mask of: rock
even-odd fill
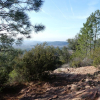
[[[58,98],[58,95],[54,95],[53,98],[54,99]]]
[[[53,97],[48,99],[49,100],[50,100],[58,98],[58,95],[54,95]]]
[[[52,98],[50,98],[47,100],[52,100]]]
[[[42,86],[47,89],[47,88],[51,88],[50,87],[49,83],[46,83]]]
[[[91,87],[88,85],[85,86],[86,89]]]
[[[19,92],[22,93],[23,93],[27,90],[25,89],[23,89]]]
[[[46,92],[47,91],[50,91],[51,89],[52,88],[47,88]]]
[[[77,85],[73,84],[72,83],[71,90],[76,90],[77,89]]]
[[[81,90],[81,91],[76,92],[76,95],[83,94],[81,93],[85,92],[85,90]]]
[[[62,94],[64,94],[68,92],[66,90],[61,93]]]
[[[84,80],[87,82],[90,80],[88,79]]]
[[[75,99],[71,99],[74,100],[81,100],[81,98],[73,98]]]

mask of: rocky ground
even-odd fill
[[[0,94],[1,96],[0,100],[100,100],[100,70],[96,68],[93,66],[89,66],[77,68],[69,68],[65,66],[67,65],[63,65],[62,68],[59,68],[54,71],[51,73],[51,77],[49,81],[45,82],[40,82],[38,81],[34,82],[26,83],[23,85],[17,85],[13,87],[11,86],[10,88],[6,88],[4,93]]]

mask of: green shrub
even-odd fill
[[[81,65],[82,66],[91,66],[93,64],[93,60],[89,57],[86,57],[82,60]]]
[[[94,58],[93,65],[96,67],[100,67],[100,57],[96,57],[98,58]]]
[[[20,69],[19,71],[15,69],[9,73],[9,78],[8,83],[11,84],[16,83],[20,83],[25,81],[25,79],[22,73],[23,73]]]
[[[5,68],[0,68],[0,84],[3,84],[7,82],[8,78],[8,74],[9,74]]]
[[[91,58],[93,59],[93,64],[95,67],[99,67],[100,63],[100,47],[98,48],[97,48],[94,50],[92,56],[91,54]]]
[[[70,67],[81,67],[81,63],[83,58],[84,58],[80,52],[80,50],[79,52],[78,50],[74,52],[70,57]]]
[[[27,81],[37,79],[41,79],[42,77],[43,76],[51,70],[51,71],[55,69],[60,63],[59,58],[57,54],[56,49],[52,46],[47,46],[46,43],[42,43],[44,44],[39,44],[41,45],[38,44],[31,50],[27,52],[27,50],[21,59],[20,57],[19,60],[20,62],[22,59],[22,67],[20,67],[22,71],[23,70],[22,74],[25,74],[22,76],[25,76]]]
[[[86,57],[83,59],[76,57],[76,59],[75,57],[71,63],[70,61],[70,66],[73,67],[78,67],[91,66],[93,62],[92,59],[91,59],[87,57]]]
[[[56,49],[59,56],[61,62],[64,63],[68,63],[70,59],[71,54],[69,53],[68,48],[64,46],[61,50],[58,46]]]
[[[9,79],[9,73],[13,72],[11,71],[14,70],[14,66],[15,62],[14,60],[16,56],[17,57],[22,54],[23,54],[23,51],[16,49],[12,48],[8,51],[0,52],[0,83],[1,85],[7,83]]]
[[[88,66],[92,65],[93,61],[89,56],[85,56],[85,54],[79,51],[77,51],[71,55],[70,60],[71,58],[70,65],[72,67],[81,67]]]
[[[13,61],[14,61],[13,68],[13,69],[9,74],[8,84],[19,83],[27,81],[26,77],[28,77],[27,70],[26,68],[25,70],[24,63],[21,56],[16,56]]]
[[[81,62],[82,62],[80,58],[77,57],[75,58],[70,62],[70,66],[73,67],[81,67]]]

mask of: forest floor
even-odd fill
[[[62,68],[59,68],[55,70],[51,73],[51,77],[49,81],[46,82],[42,81],[41,82],[37,81],[17,85],[17,84],[13,86],[6,87],[4,91],[0,95],[0,100],[100,100],[100,70],[96,68],[93,66],[89,66],[77,68],[64,68],[62,65]]]

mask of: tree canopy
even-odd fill
[[[73,48],[74,48],[76,49],[71,57],[73,59],[74,63],[73,65],[75,65],[75,64],[80,66],[80,65],[79,63],[91,57],[91,55],[93,55],[96,51],[94,50],[97,50],[97,47],[100,47],[99,45],[100,43],[100,10],[96,10],[95,12],[90,15],[87,19],[85,23],[83,23],[83,27],[81,28],[79,33],[78,36],[77,40],[76,42],[76,37],[73,39],[71,40],[70,38],[68,42],[69,42],[69,47],[74,50]]]
[[[37,32],[43,30],[45,27],[42,25],[32,25],[29,19],[29,17],[27,13],[27,12],[31,11],[35,10],[34,11],[38,12],[43,4],[43,1],[41,0],[0,0],[0,37],[2,37],[2,36],[7,38],[7,36],[9,40],[9,38],[14,40],[12,41],[14,42],[16,36],[16,44],[21,42],[23,39],[22,37],[23,35],[27,38],[30,38],[30,34],[33,30],[33,28],[35,32]],[[22,36],[18,37],[17,37],[19,34],[22,35]]]

